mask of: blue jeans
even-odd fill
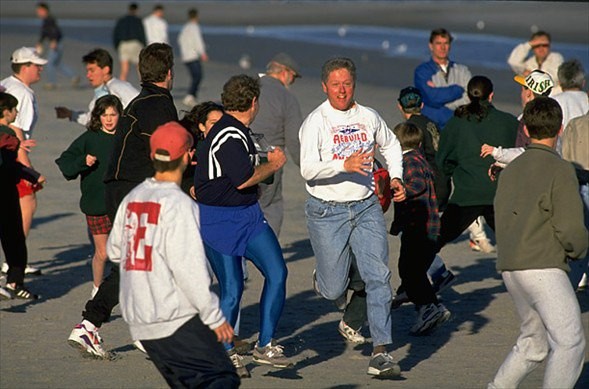
[[[190,74],[191,79],[191,83],[188,89],[188,95],[193,95],[191,96],[197,97],[199,87],[202,77],[202,68],[200,59],[194,61],[185,63],[186,66]]]
[[[391,312],[392,291],[390,285],[391,272],[388,267],[388,246],[386,225],[381,207],[376,196],[372,196],[365,200],[341,203],[324,201],[311,197],[307,198],[305,211],[310,238],[316,259],[316,275],[319,289],[325,299],[334,300],[343,294],[349,282],[348,277],[353,255],[355,256],[360,275],[366,286],[368,319],[374,346],[384,345],[392,343]]]
[[[260,327],[259,342],[260,346],[266,346],[273,338],[285,303],[287,270],[280,246],[272,229],[266,224],[265,228],[248,242],[246,250],[246,255],[263,275],[265,280],[260,303]],[[241,257],[222,254],[204,243],[206,254],[220,286],[220,303],[222,312],[231,325],[235,327],[238,317],[243,290],[243,271]],[[224,345],[227,350],[232,349],[233,343]]]
[[[68,66],[62,62],[63,52],[63,46],[59,42],[56,48],[54,49],[49,48],[47,60],[48,60],[46,67],[47,79],[49,83],[55,84],[57,80],[57,70],[61,73],[66,77],[70,79],[74,78],[76,75],[72,69]]]
[[[569,273],[569,277],[572,283],[574,289],[576,289],[579,282],[585,273],[589,273],[589,251],[585,257],[585,258],[572,261],[569,261],[569,266],[571,267],[571,271]],[[579,188],[581,198],[584,205],[583,212],[584,210],[584,215],[585,227],[589,229],[589,184],[582,184]]]

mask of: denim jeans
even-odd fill
[[[366,286],[368,319],[374,346],[392,344],[391,311],[392,292],[390,285],[391,272],[388,267],[388,249],[387,232],[382,210],[376,196],[373,195],[366,200],[341,203],[324,201],[311,197],[307,199],[305,211],[310,238],[316,259],[316,275],[319,289],[325,299],[334,300],[344,293],[348,285],[348,278],[352,257],[355,256],[360,275]]]
[[[523,379],[548,356],[542,388],[572,388],[582,371],[584,359],[585,340],[579,304],[567,276],[563,270],[554,268],[517,271],[504,271],[502,277],[522,322],[516,344],[499,369],[493,381],[487,388],[516,388]]]
[[[48,61],[46,66],[47,80],[50,83],[55,84],[57,80],[57,71],[61,72],[63,75],[69,79],[73,79],[76,75],[72,69],[68,66],[62,62],[63,52],[63,46],[58,42],[56,49],[49,49],[47,59]]]
[[[202,68],[200,59],[195,61],[187,62],[185,64],[190,74],[191,79],[191,83],[188,89],[188,95],[193,95],[191,96],[197,97],[199,86],[201,82],[202,76]]]

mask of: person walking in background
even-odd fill
[[[13,74],[0,82],[9,94],[13,95],[18,101],[16,118],[10,126],[21,141],[32,139],[34,129],[39,116],[38,107],[36,96],[31,86],[41,80],[41,74],[43,70],[43,66],[47,64],[47,60],[40,58],[33,48],[22,47],[14,51],[11,57],[11,67]],[[42,189],[45,179],[42,175],[36,184],[21,179],[18,185],[18,189],[22,214],[22,221],[25,237],[28,236],[32,223],[33,217],[37,207],[36,192]],[[18,161],[28,167],[33,168],[27,148],[18,148]],[[39,270],[32,267],[27,267],[26,272],[30,274],[40,274]]]
[[[323,297],[334,302],[347,292],[351,267],[354,259],[365,287],[368,319],[373,342],[373,349],[367,371],[369,375],[384,376],[399,376],[402,370],[387,351],[387,346],[392,343],[390,271],[388,267],[388,250],[387,231],[381,206],[374,192],[373,162],[375,149],[378,145],[385,158],[389,173],[392,178],[390,184],[396,202],[406,198],[402,182],[403,171],[401,146],[380,115],[372,109],[358,104],[354,98],[356,82],[356,67],[351,59],[338,57],[326,61],[322,68],[322,88],[328,99],[307,116],[301,127],[299,134],[301,146],[301,175],[306,181],[306,189],[309,194],[305,211],[311,244],[316,258],[316,269],[313,274],[315,290]],[[342,320],[339,325],[340,329],[355,336],[361,328],[351,328]]]
[[[478,217],[483,216],[490,227],[495,229],[493,203],[497,184],[488,178],[488,168],[491,163],[491,157],[481,158],[480,151],[483,144],[496,144],[505,147],[514,147],[519,122],[513,115],[497,110],[492,104],[494,94],[492,81],[484,76],[474,76],[468,83],[467,90],[470,103],[457,109],[454,116],[447,124],[441,135],[436,161],[445,174],[453,179],[454,189],[441,219],[441,228],[438,249],[459,237],[464,230]]]
[[[193,137],[178,122],[169,122],[157,128],[149,140],[154,176],[146,179],[124,198],[115,217],[107,248],[109,256],[121,268],[121,311],[134,340],[141,341],[151,360],[171,388],[238,388],[240,381],[230,360],[220,343],[230,341],[234,331],[221,311],[218,298],[211,290],[211,278],[200,234],[200,220],[198,206],[179,188],[183,172],[190,163],[193,151]]]
[[[164,7],[160,4],[156,4],[153,9],[152,13],[148,16],[143,19],[143,23],[146,39],[146,44],[149,45],[153,43],[164,43],[169,44],[168,31],[168,26],[167,22],[164,18]]]
[[[515,73],[524,77],[534,70],[541,70],[549,74],[553,80],[558,81],[558,69],[564,60],[563,56],[559,53],[551,51],[551,38],[550,34],[544,31],[537,31],[530,37],[529,41],[518,44],[512,51],[509,56],[507,62]],[[551,93],[554,95],[561,92],[560,86],[556,85]]]
[[[298,137],[298,132],[303,120],[299,103],[296,97],[288,88],[301,76],[298,64],[288,55],[284,53],[279,53],[273,57],[267,65],[266,73],[260,75],[260,88],[259,111],[254,122],[251,127],[254,133],[263,135],[267,144],[287,149],[296,167],[300,166],[300,145]],[[266,219],[278,237],[279,237],[283,220],[284,204],[282,193],[282,187],[283,169],[274,174],[272,183],[259,183],[260,195],[259,202]]]
[[[438,28],[430,32],[429,47],[432,59],[419,65],[414,71],[414,85],[419,90],[423,100],[422,114],[432,120],[443,131],[445,125],[452,116],[455,109],[469,102],[466,90],[467,85],[471,78],[471,73],[468,67],[450,60],[449,55],[453,38],[449,31],[443,28]],[[470,247],[476,251],[491,252],[495,251],[488,238],[483,227],[483,221],[479,218],[468,227],[470,234]]]
[[[63,52],[63,47],[62,40],[63,36],[55,18],[50,13],[48,4],[43,2],[37,3],[36,12],[37,16],[43,21],[40,37],[36,47],[37,53],[42,54],[44,41],[48,39],[47,72],[47,81],[43,88],[53,91],[57,86],[57,71],[61,73],[67,78],[71,80],[72,86],[78,86],[80,79],[78,75],[66,64],[62,62]]]
[[[523,154],[507,166],[500,176],[495,200],[496,228],[497,241],[500,248],[496,266],[501,275],[521,320],[520,333],[516,343],[489,385],[488,389],[517,388],[523,379],[546,359],[546,365],[542,388],[573,388],[583,368],[586,343],[579,304],[566,273],[569,269],[568,260],[582,258],[588,249],[589,237],[583,221],[583,206],[578,193],[578,185],[572,165],[562,160],[554,150],[558,134],[562,131],[562,112],[557,102],[550,98],[540,97],[526,104],[523,115],[524,129],[531,139],[531,144]]]
[[[119,119],[123,112],[120,100],[115,95],[106,95],[97,100],[87,127],[87,131],[77,138],[60,156],[55,162],[66,179],[73,180],[80,176],[81,180],[80,186],[82,194],[80,201],[80,207],[86,218],[87,225],[93,239],[95,251],[92,260],[93,286],[91,296],[92,298],[96,294],[103,279],[105,265],[107,260],[106,249],[106,243],[112,224],[106,213],[105,194],[105,186],[103,179],[112,149],[115,134]]]
[[[124,110],[129,103],[133,99],[140,93],[129,83],[112,76],[113,60],[108,51],[98,48],[83,56],[82,60],[86,68],[86,76],[91,85],[94,89],[94,96],[88,106],[88,111],[74,111],[68,108],[59,106],[55,108],[56,112],[57,118],[65,118],[84,126],[88,126],[96,101],[101,97],[109,94],[116,96],[121,102]]]
[[[208,62],[208,57],[206,50],[199,23],[199,15],[197,9],[193,8],[188,11],[188,21],[183,27],[178,36],[178,43],[180,50],[182,60],[188,69],[191,81],[187,94],[183,100],[183,104],[189,107],[192,107],[197,104],[197,99],[199,87],[203,76],[202,62]]]
[[[156,43],[145,47],[140,54],[139,66],[142,83],[142,89],[139,95],[129,104],[120,120],[114,139],[113,151],[108,162],[104,180],[106,184],[105,193],[107,215],[112,222],[121,201],[128,193],[146,178],[153,176],[154,172],[150,157],[149,138],[156,128],[165,123],[178,120],[177,112],[170,93],[173,83],[173,69],[174,61],[172,48],[168,44]],[[102,339],[97,331],[101,325],[109,320],[113,308],[119,303],[119,266],[112,266],[110,274],[104,279],[95,296],[87,302],[82,314],[83,320],[73,328],[67,342],[73,347],[80,350],[83,355],[99,359],[108,359],[110,355],[103,347]]]
[[[416,323],[411,329],[411,334],[416,335],[429,334],[437,327],[450,319],[452,313],[439,302],[434,289],[427,276],[427,272],[436,255],[436,242],[439,236],[440,226],[440,221],[434,186],[434,174],[425,158],[420,150],[423,140],[423,134],[419,128],[408,122],[397,124],[393,131],[399,140],[403,151],[403,181],[406,193],[405,201],[395,203],[394,221],[391,226],[390,233],[396,235],[401,234],[401,244],[398,267],[403,286],[410,301],[416,305],[417,315]]]
[[[257,199],[257,184],[283,167],[286,162],[284,152],[278,147],[268,152],[268,161],[261,164],[248,127],[254,120],[258,111],[258,100],[260,93],[259,81],[247,75],[238,75],[230,78],[223,86],[222,101],[225,113],[211,128],[198,151],[195,178],[195,190],[200,212],[201,232],[208,260],[219,282],[221,293],[221,308],[233,328],[236,324],[244,287],[241,257],[247,257],[265,277],[263,291],[260,301],[260,333],[252,354],[254,362],[280,368],[289,368],[294,365],[284,354],[282,346],[276,343],[274,338],[285,302],[287,269],[278,240],[265,219]],[[225,347],[240,377],[250,377],[249,373],[232,341],[225,343]]]
[[[144,28],[142,20],[137,15],[138,6],[137,3],[130,3],[128,7],[128,14],[118,20],[113,31],[113,44],[118,53],[120,64],[120,74],[119,79],[123,81],[127,80],[130,64],[138,65],[140,51],[146,46],[146,40]]]

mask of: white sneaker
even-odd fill
[[[8,291],[2,287],[0,287],[0,300],[8,300],[12,299],[12,294]]]
[[[139,340],[135,340],[133,343],[134,347],[140,351],[145,354],[147,354],[147,353],[141,342]]]
[[[348,341],[352,343],[358,344],[362,344],[366,343],[366,338],[359,333],[359,329],[355,330],[349,326],[342,320],[339,322],[338,329],[339,333]]]
[[[470,240],[469,243],[470,248],[474,251],[486,253],[491,253],[496,252],[496,247],[490,243],[491,242],[487,239],[481,239],[477,240]]]
[[[70,334],[68,341],[69,345],[81,351],[83,357],[101,359],[109,359],[109,354],[102,347],[102,340],[98,333],[98,329],[91,331],[87,330],[84,324],[81,323],[76,325]]]
[[[25,275],[39,275],[41,274],[41,270],[37,268],[30,266],[27,265],[25,269]],[[8,273],[9,266],[8,265],[5,261],[2,265],[1,270],[2,273]]]
[[[197,105],[197,101],[195,97],[192,95],[186,95],[182,102],[184,105],[191,108]]]

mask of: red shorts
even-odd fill
[[[103,215],[97,216],[86,215],[87,224],[90,231],[92,235],[109,234],[112,228],[112,224],[110,220],[107,215]]]
[[[42,185],[37,184],[35,185],[31,184],[28,180],[21,179],[17,185],[18,192],[19,194],[19,198],[26,197],[24,196],[31,195],[37,192],[43,188]]]

